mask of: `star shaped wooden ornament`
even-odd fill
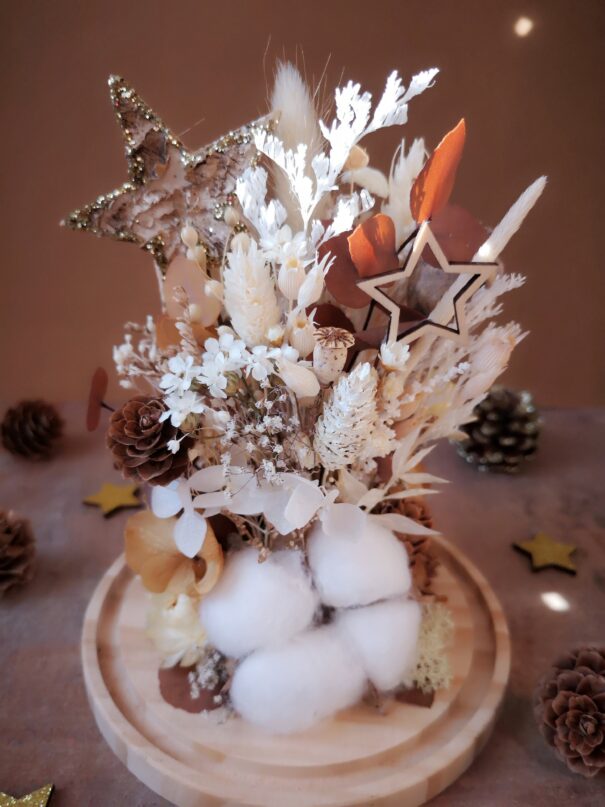
[[[85,498],[83,501],[86,504],[99,507],[104,516],[108,516],[119,509],[126,508],[137,508],[143,505],[137,496],[138,488],[137,484],[131,484],[117,485],[105,482],[97,492]]]
[[[496,264],[472,262],[466,263],[450,263],[433,234],[428,221],[421,224],[413,241],[411,250],[403,266],[399,269],[359,280],[356,284],[358,288],[367,294],[372,300],[366,319],[365,329],[370,321],[375,304],[379,305],[389,316],[389,323],[387,331],[387,341],[392,342],[398,340],[409,343],[426,334],[432,333],[463,342],[467,339],[468,333],[464,307],[467,300],[484,284],[495,276]],[[382,290],[384,286],[411,277],[427,245],[432,250],[439,267],[446,273],[458,276],[432,312],[426,318],[413,322],[408,326],[401,322],[401,306]]]
[[[553,567],[572,574],[576,574],[576,567],[571,558],[576,549],[574,545],[557,542],[545,533],[538,533],[529,541],[514,543],[513,547],[531,557],[532,568],[535,572],[548,567]]]
[[[220,256],[230,230],[223,220],[226,205],[238,205],[234,193],[237,179],[256,155],[253,139],[254,129],[269,125],[263,120],[243,127],[222,137],[199,151],[189,152],[179,140],[121,77],[111,75],[109,82],[111,100],[124,137],[130,179],[119,188],[99,197],[92,203],[70,214],[63,223],[72,228],[137,244],[152,254],[162,273],[174,256],[186,252],[179,235],[185,223],[194,226],[211,259]]]
[[[46,807],[54,789],[53,784],[49,784],[21,798],[16,798],[4,793],[0,793],[0,807]]]

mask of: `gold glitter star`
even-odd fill
[[[152,254],[162,272],[175,255],[185,252],[179,232],[186,223],[194,226],[211,259],[220,255],[230,230],[223,220],[225,206],[238,204],[234,195],[236,179],[257,154],[253,142],[253,129],[268,124],[260,121],[229,133],[201,150],[191,153],[122,78],[111,75],[109,82],[111,100],[124,137],[130,180],[119,188],[99,197],[92,203],[70,214],[63,224],[72,228],[137,244]]]
[[[557,542],[545,533],[538,533],[529,541],[514,543],[513,547],[530,556],[533,570],[538,571],[544,568],[553,567],[572,574],[576,574],[576,567],[570,556],[577,549],[574,545]]]
[[[365,329],[370,321],[374,305],[378,304],[390,317],[386,340],[390,342],[398,340],[409,343],[426,334],[432,333],[463,342],[467,339],[468,333],[464,308],[465,303],[480,287],[494,276],[496,265],[491,263],[450,263],[430,229],[429,222],[424,222],[420,226],[415,238],[409,255],[403,267],[399,269],[358,281],[355,285],[373,299],[366,318]],[[431,249],[440,267],[444,272],[458,276],[435,309],[427,318],[412,323],[409,328],[400,328],[400,305],[380,289],[384,286],[402,280],[411,276],[427,246]]]
[[[17,807],[20,805],[24,807],[46,807],[53,791],[54,787],[51,783],[25,796],[18,799],[7,794],[0,792],[0,807]]]
[[[134,508],[141,507],[142,503],[137,497],[138,486],[134,484],[117,485],[109,483],[105,483],[97,492],[85,498],[83,502],[89,505],[98,506],[101,510],[104,516],[108,516],[115,511],[122,508]]]

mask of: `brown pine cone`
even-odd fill
[[[588,646],[579,648],[557,660],[538,686],[535,695],[535,714],[541,731],[546,740],[571,770],[586,777],[605,776],[605,647]]]
[[[433,581],[439,566],[439,561],[433,549],[430,536],[415,536],[397,533],[398,537],[404,544],[408,553],[411,573],[414,584],[422,596],[429,596],[434,594],[432,587]],[[428,528],[432,528],[432,518],[425,502],[422,498],[410,498],[397,500],[386,500],[379,505],[376,512],[395,512],[412,519]]]
[[[64,423],[55,408],[50,404],[41,400],[29,400],[21,402],[6,412],[0,428],[3,446],[11,453],[32,460],[48,459],[52,454],[63,432]]]
[[[35,556],[35,541],[29,521],[19,518],[15,513],[0,511],[0,597],[12,588],[20,586],[30,581],[33,576],[33,564]]]
[[[167,448],[168,441],[182,438],[182,432],[170,424],[169,419],[161,422],[160,418],[167,408],[161,399],[141,395],[131,399],[112,414],[107,435],[107,444],[113,453],[115,467],[127,478],[155,485],[165,485],[184,474],[188,463],[188,449],[191,444],[191,438],[187,437],[181,440],[178,452],[174,454]]]

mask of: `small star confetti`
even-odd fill
[[[138,486],[134,484],[117,485],[109,483],[105,483],[97,492],[85,498],[83,502],[88,505],[97,506],[100,508],[104,516],[108,516],[117,510],[123,508],[137,508],[141,506],[141,502],[136,495],[138,491]]]
[[[538,571],[544,568],[553,567],[572,574],[576,574],[576,567],[570,557],[576,549],[575,545],[557,542],[545,533],[539,533],[529,541],[514,543],[513,547],[531,557],[533,571]]]
[[[48,803],[54,788],[53,784],[49,784],[21,798],[16,798],[5,793],[0,792],[0,807],[16,807],[19,805],[30,807],[45,807]]]

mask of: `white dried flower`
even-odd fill
[[[277,371],[284,382],[294,393],[297,398],[307,398],[314,397],[320,392],[320,386],[316,376],[312,370],[288,359],[282,356],[277,362]]]
[[[288,316],[288,335],[290,343],[298,352],[301,357],[306,357],[314,349],[315,343],[315,328],[311,318],[306,313],[303,309],[296,309]]]
[[[266,263],[264,253],[260,251],[255,241],[251,241],[248,251],[237,249],[227,254],[227,264],[224,271],[224,296],[225,306],[234,329],[249,347],[264,343],[268,329],[279,322],[281,316],[276,297],[274,284],[271,274],[270,266]]]
[[[268,330],[266,335],[268,340],[272,345],[277,346],[281,345],[285,335],[285,328],[280,322],[279,324],[271,326]]]
[[[401,341],[382,343],[380,351],[380,359],[382,364],[385,369],[393,371],[401,371],[409,357],[409,346]]]
[[[314,441],[314,447],[323,466],[329,470],[336,470],[351,464],[363,455],[364,446],[371,438],[376,419],[376,407],[377,373],[368,362],[357,365],[352,372],[340,378],[324,407],[323,413],[317,423]]]
[[[297,257],[290,257],[279,267],[277,284],[279,289],[287,300],[292,301],[296,299],[301,286],[305,279],[306,275],[303,263]]]
[[[324,288],[324,278],[328,257],[327,255],[319,264],[315,264],[308,272],[299,290],[298,294],[297,303],[299,307],[305,308],[319,301]]]

